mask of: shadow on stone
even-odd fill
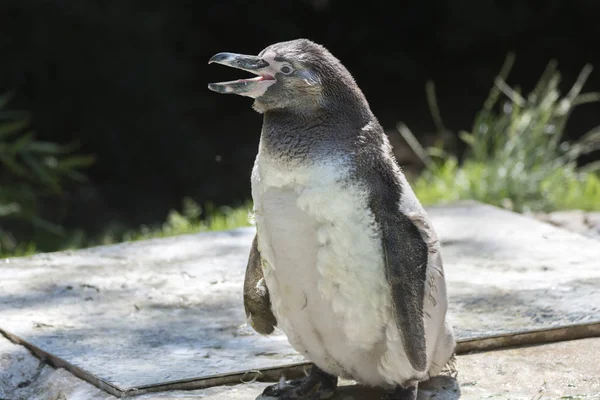
[[[460,387],[458,381],[455,377],[441,375],[431,378],[430,380],[423,382],[419,385],[419,394],[418,399],[421,400],[431,399],[442,400],[455,400],[460,398],[461,394]]]
[[[427,400],[431,399],[440,400],[454,400],[459,399],[461,394],[459,384],[456,378],[448,376],[437,376],[425,382],[420,383],[419,387],[418,400]],[[331,400],[379,400],[385,393],[384,391],[357,384],[352,385],[339,386],[337,395]]]

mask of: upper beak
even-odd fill
[[[237,94],[255,98],[261,96],[271,84],[275,83],[275,79],[269,72],[269,63],[257,56],[228,53],[225,52],[216,54],[209,60],[208,64],[216,63],[239,69],[250,72],[259,76],[251,79],[243,79],[234,81],[214,83],[209,83],[208,88],[216,92],[228,94]]]
[[[215,55],[209,60],[208,64],[215,63],[220,64],[247,71],[254,72],[262,68],[269,66],[269,64],[258,56],[246,55],[231,53],[223,52]]]

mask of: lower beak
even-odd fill
[[[257,56],[236,54],[232,53],[218,53],[209,60],[209,63],[216,63],[243,70],[259,76],[249,79],[242,79],[234,81],[214,83],[208,85],[209,89],[219,93],[230,94],[236,94],[255,98],[263,95],[269,86],[276,82],[273,76],[269,73],[269,63]]]

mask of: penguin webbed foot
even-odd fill
[[[418,382],[409,386],[400,386],[396,387],[393,391],[388,392],[381,400],[417,400],[418,386]]]
[[[267,399],[271,398],[279,400],[324,400],[332,398],[336,392],[338,378],[323,371],[317,367],[313,366],[309,375],[303,378],[278,383],[267,387],[257,399]]]

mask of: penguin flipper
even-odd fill
[[[384,257],[386,278],[391,292],[392,304],[397,327],[401,334],[404,349],[410,363],[416,371],[423,372],[427,369],[427,360],[425,331],[423,315],[427,265],[429,256],[428,247],[420,228],[410,216],[402,213],[398,208],[402,189],[381,182],[377,187],[381,189],[374,193],[371,199],[371,209],[380,228]]]
[[[261,256],[257,246],[257,237],[255,234],[250,252],[244,280],[244,306],[247,318],[256,332],[266,335],[271,334],[277,324],[277,320],[272,311],[269,292],[264,280]]]

